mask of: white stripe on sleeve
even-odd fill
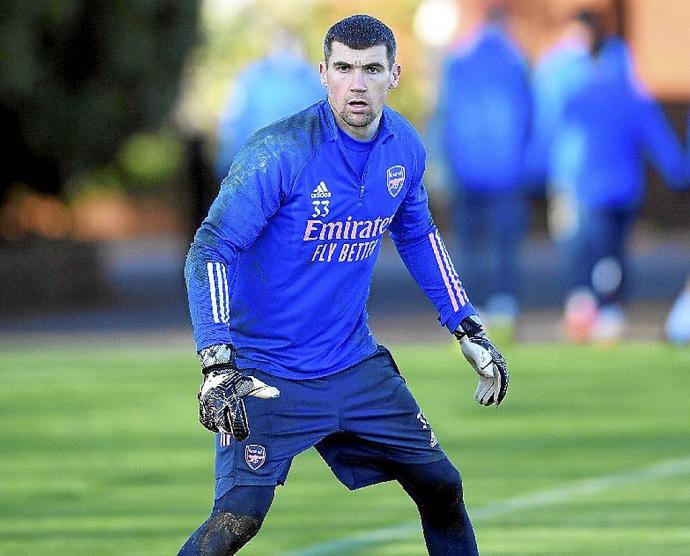
[[[436,237],[439,243],[444,262],[446,263],[450,278],[452,284],[461,306],[464,306],[467,300],[467,297],[465,292],[461,285],[459,277],[453,265],[444,243],[437,230],[436,233]]]
[[[226,308],[223,320],[223,322],[228,323],[230,316],[230,308],[229,291],[227,277],[227,270],[224,264],[222,270],[224,289],[225,298],[226,302]]]
[[[215,322],[224,322],[225,308],[224,288],[223,283],[222,264],[217,262],[216,261],[215,266],[216,283],[219,301],[219,319]]]
[[[438,266],[442,276],[443,281],[445,285],[454,310],[454,311],[458,311],[459,307],[453,291],[449,282],[447,273],[439,251],[434,233],[429,233],[428,235],[436,260]]]
[[[216,296],[216,289],[215,284],[213,262],[207,262],[207,269],[209,284],[210,297],[214,322],[219,323],[220,321],[218,315]]]

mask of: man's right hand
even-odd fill
[[[228,434],[241,441],[247,438],[250,432],[243,397],[254,396],[265,399],[277,398],[280,394],[279,390],[264,383],[255,377],[242,375],[236,367],[234,359],[234,348],[228,344],[208,347],[199,353],[204,378],[197,396],[199,403],[199,419],[202,425],[210,431]]]

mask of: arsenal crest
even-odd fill
[[[245,448],[245,460],[247,464],[252,470],[256,471],[265,463],[266,459],[266,451],[264,446],[258,445],[247,445]]]
[[[401,165],[396,165],[388,168],[386,175],[387,179],[387,188],[392,197],[396,197],[403,187],[405,179],[405,168]]]

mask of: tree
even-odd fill
[[[125,139],[135,132],[156,129],[168,113],[176,99],[183,66],[188,53],[199,37],[199,2],[195,0],[152,0],[97,2],[86,0],[56,0],[41,2],[7,0],[0,10],[0,124],[4,137],[2,170],[0,174],[0,204],[9,186],[20,181],[39,191],[59,193],[67,179],[76,173],[112,159]]]

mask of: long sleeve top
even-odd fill
[[[612,38],[605,46],[597,60],[589,80],[567,103],[554,138],[552,166],[552,180],[559,186],[564,186],[573,191],[582,206],[596,208],[606,207],[636,210],[641,205],[644,197],[644,160],[649,159],[658,168],[667,184],[674,189],[684,187],[685,169],[684,154],[680,143],[656,101],[636,84],[631,72],[628,52],[623,42]]]
[[[390,108],[384,108],[378,132],[361,178],[349,163],[328,102],[321,101],[303,111],[257,132],[238,153],[206,218],[196,234],[187,257],[185,274],[195,341],[198,350],[215,344],[234,343],[239,367],[254,367],[285,378],[314,378],[335,373],[360,361],[375,352],[376,342],[369,327],[366,306],[374,266],[384,234],[388,232],[406,266],[438,310],[440,323],[454,331],[465,316],[475,313],[429,212],[427,195],[422,182],[426,157],[419,135],[405,119]]]
[[[514,191],[522,187],[524,175],[524,160],[531,124],[531,98],[526,61],[509,37],[499,26],[489,25],[481,30],[472,40],[464,42],[451,51],[444,62],[439,88],[439,98],[428,129],[431,154],[442,166],[451,186],[490,193]]]

